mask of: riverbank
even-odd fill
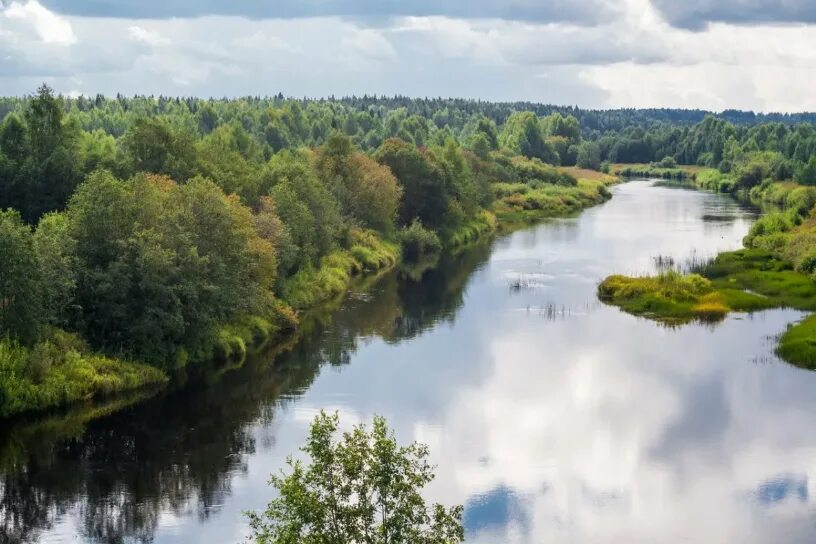
[[[4,373],[0,393],[0,417],[6,417],[33,410],[42,410],[89,399],[166,383],[169,377],[162,371],[152,366],[105,356],[91,352],[82,340],[75,335],[55,329],[32,347],[26,347],[8,338],[0,339],[0,372]]]
[[[384,240],[371,231],[351,229],[349,249],[339,249],[321,259],[319,266],[302,270],[284,284],[282,297],[273,301],[268,316],[246,315],[227,323],[214,326],[192,353],[179,348],[175,368],[161,369],[155,366],[93,352],[78,335],[55,329],[30,348],[7,338],[0,341],[0,418],[61,407],[83,401],[103,399],[148,388],[160,387],[170,382],[170,374],[192,363],[211,362],[224,368],[239,367],[250,352],[262,350],[271,343],[285,341],[298,329],[300,312],[342,295],[356,279],[381,273],[392,268],[399,262],[400,255],[397,243]]]
[[[816,222],[812,215],[816,194],[816,190],[790,182],[765,182],[750,191],[754,200],[774,204],[779,210],[765,215],[756,221],[743,241],[746,249],[719,254],[714,260],[699,267],[692,273],[685,275],[671,269],[655,276],[631,277],[616,275],[607,277],[598,286],[599,299],[628,313],[671,324],[681,324],[693,321],[717,322],[732,312],[752,312],[775,308],[790,308],[805,311],[816,311]],[[816,369],[816,318],[812,316],[789,327],[779,340],[776,353],[787,362],[805,368]],[[727,186],[733,186],[733,180],[727,176],[719,178]]]
[[[616,163],[610,166],[610,172],[615,175],[624,178],[654,178],[667,180],[694,181],[700,172],[706,170],[705,168],[692,165],[678,165],[676,164],[666,165],[643,163]]]
[[[271,305],[270,316],[247,315],[214,327],[197,349],[189,352],[180,348],[173,368],[161,368],[91,351],[78,336],[57,329],[47,338],[28,348],[8,340],[0,341],[0,369],[5,377],[0,388],[0,418],[51,409],[83,401],[108,398],[128,392],[163,386],[169,382],[171,373],[194,362],[211,361],[224,369],[239,367],[250,352],[258,351],[275,342],[284,342],[298,331],[300,313],[343,296],[354,282],[387,272],[404,262],[399,242],[385,240],[373,231],[351,229],[347,246],[322,257],[317,265],[302,269],[284,283],[279,296]],[[612,198],[607,186],[619,181],[616,177],[589,170],[547,167],[557,171],[562,184],[535,182],[516,184],[512,191],[505,193],[507,184],[492,183],[497,196],[490,210],[482,210],[470,221],[443,235],[439,251],[455,251],[494,234],[528,226],[545,219],[573,214]]]
[[[563,181],[557,184],[515,183],[493,183],[495,199],[492,212],[497,216],[499,230],[506,231],[528,226],[544,219],[567,216],[607,201],[612,197],[608,187],[621,181],[618,177],[600,172],[571,167],[558,169],[564,176]]]

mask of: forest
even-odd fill
[[[374,97],[313,100],[270,98],[211,99],[154,97],[63,97],[44,85],[29,97],[0,99],[0,396],[0,417],[166,381],[175,372],[207,361],[240,359],[250,349],[274,342],[297,327],[300,312],[342,293],[354,278],[461,246],[502,228],[576,211],[608,199],[614,164],[633,163],[674,171],[692,164],[698,185],[724,192],[767,189],[774,180],[793,180],[801,185],[816,185],[816,132],[810,115],[761,115],[731,111],[716,115],[694,110],[625,110],[593,111],[533,104]]]

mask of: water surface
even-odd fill
[[[718,326],[691,325],[673,329],[631,316],[596,302],[596,283],[609,273],[653,273],[658,255],[681,263],[738,247],[755,215],[727,197],[634,181],[614,188],[614,199],[575,218],[553,221],[450,256],[418,280],[394,273],[349,296],[339,309],[310,319],[301,340],[285,355],[261,357],[179,392],[166,392],[88,422],[88,408],[74,410],[58,418],[17,424],[0,436],[3,490],[1,518],[7,537],[55,541],[241,542],[247,531],[241,511],[262,508],[271,495],[265,481],[304,440],[310,420],[321,408],[339,411],[346,426],[384,414],[401,439],[428,442],[439,475],[428,491],[429,499],[464,504],[467,542],[558,543],[682,542],[807,543],[816,541],[812,496],[816,490],[816,374],[785,365],[773,355],[774,338],[802,314],[783,310],[732,316]]]

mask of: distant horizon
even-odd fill
[[[270,94],[250,94],[226,96],[214,96],[152,93],[144,94],[130,94],[120,91],[113,94],[98,93],[86,94],[75,94],[61,92],[45,82],[59,97],[70,100],[76,100],[81,97],[88,99],[93,99],[100,95],[107,99],[115,99],[119,96],[129,99],[191,99],[211,101],[231,101],[245,99],[276,100],[319,101],[343,101],[357,99],[382,100],[391,100],[452,101],[482,103],[511,106],[518,105],[527,105],[568,110],[591,112],[637,111],[694,112],[722,116],[729,113],[740,114],[750,114],[760,117],[789,116],[816,116],[816,110],[792,110],[788,111],[772,110],[765,111],[734,108],[727,108],[720,110],[675,106],[631,107],[627,106],[587,107],[576,104],[553,103],[533,100],[494,100],[461,96],[417,96],[402,94],[379,94],[369,93],[344,95],[308,96],[285,95],[281,92]],[[28,93],[12,95],[0,95],[0,98],[28,99],[36,94],[36,89]]]
[[[254,95],[256,89],[278,89],[288,96],[356,95],[457,96],[486,101],[574,104],[589,110],[668,108],[711,111],[798,112],[816,111],[816,93],[811,93],[811,82],[816,80],[816,6],[804,0],[789,0],[782,5],[772,0],[679,1],[675,0],[553,0],[547,3],[524,0],[473,0],[390,2],[368,0],[276,1],[273,5],[249,0],[187,2],[176,0],[104,3],[92,0],[4,0],[0,2],[0,88],[12,97],[27,94],[44,80],[63,95],[115,95],[121,88],[134,95],[233,97]]]

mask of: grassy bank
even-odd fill
[[[522,226],[544,218],[568,215],[607,200],[610,194],[606,186],[618,180],[613,176],[576,168],[560,169],[545,167],[557,173],[557,183],[531,179],[524,184],[492,183],[494,188],[501,197],[495,201],[494,211],[483,210],[468,221],[448,231],[442,231],[433,244],[408,237],[436,236],[433,232],[420,227],[405,229],[393,243],[371,230],[352,228],[340,248],[320,258],[317,265],[307,266],[280,283],[279,298],[271,299],[266,315],[242,315],[225,324],[216,325],[192,347],[182,348],[165,364],[156,367],[93,353],[77,336],[59,330],[29,348],[10,340],[0,342],[0,417],[49,408],[163,384],[168,381],[168,374],[194,363],[212,361],[221,372],[241,364],[248,353],[283,339],[297,329],[299,313],[341,296],[355,279],[365,276],[372,277],[395,266],[404,256],[406,244],[417,243],[423,248],[427,245],[434,251],[456,249],[490,235],[500,228]],[[511,191],[505,191],[506,186],[517,186]]]
[[[574,182],[569,184],[521,183],[496,183],[492,185],[495,198],[493,209],[500,228],[507,229],[527,225],[547,218],[567,216],[606,201],[612,196],[607,187],[617,182],[618,178],[607,174],[574,168],[562,169]]]
[[[0,341],[0,417],[5,417],[32,410],[40,410],[96,397],[105,397],[119,392],[138,389],[146,386],[164,383],[168,380],[164,373],[152,366],[115,359],[92,353],[78,337],[55,329],[44,339],[29,348],[7,338]]]
[[[816,370],[816,315],[811,315],[800,322],[789,327],[780,339],[776,351],[779,356],[787,361],[793,362],[798,366],[812,370]]]
[[[696,319],[707,321],[722,319],[731,309],[725,305],[723,296],[714,289],[711,281],[697,274],[684,275],[670,270],[656,276],[630,277],[619,275],[608,276],[598,287],[598,296],[602,301],[619,307],[629,313],[671,323],[681,323]]]
[[[640,163],[627,164],[618,163],[611,166],[611,171],[614,175],[626,178],[637,177],[666,179],[667,180],[694,180],[697,175],[702,169],[701,167],[689,165],[675,165],[668,167],[656,164]]]
[[[349,249],[337,250],[321,258],[319,266],[305,268],[296,274],[285,283],[282,292],[282,299],[297,311],[304,309],[337,296],[346,291],[352,279],[362,274],[374,273],[394,266],[400,258],[400,249],[396,244],[380,239],[374,232],[355,229],[351,232],[351,243]]]
[[[445,239],[444,246],[448,248],[457,248],[476,241],[495,232],[498,226],[498,221],[495,214],[487,210],[483,210],[472,220],[447,233]]]
[[[750,312],[773,308],[790,308],[816,312],[816,187],[789,181],[772,181],[773,177],[785,176],[785,164],[764,153],[749,153],[725,169],[686,167],[696,188],[715,192],[748,195],[752,202],[769,211],[755,222],[743,242],[746,249],[721,254],[696,274],[685,276],[672,272],[653,277],[639,277],[609,276],[598,286],[599,299],[633,314],[668,322],[708,321],[720,319],[732,311]],[[810,317],[790,327],[780,340],[777,351],[785,361],[807,368],[816,369],[816,318]],[[638,170],[634,165],[617,165],[626,167],[631,171]]]
[[[681,274],[675,271],[668,271],[655,276],[629,277],[617,275],[609,276],[599,285],[598,294],[601,300],[620,307],[630,313],[660,320],[689,321],[696,319],[708,321],[721,318],[731,311],[749,312],[775,308],[793,308],[803,310],[816,310],[816,282],[807,276],[795,271],[790,264],[776,258],[765,250],[745,249],[720,254],[715,260],[701,269],[699,274]]]
[[[701,269],[699,274],[683,274],[671,271],[654,276],[630,277],[615,275],[607,277],[598,287],[598,298],[608,304],[616,306],[629,313],[663,322],[679,324],[694,321],[709,322],[721,320],[730,312],[751,312],[775,308],[791,308],[806,311],[816,311],[816,284],[810,276],[796,271],[791,263],[779,259],[767,251],[760,249],[745,249],[720,254],[713,262]],[[783,359],[797,365],[813,369],[816,364],[816,321],[810,318],[790,328],[780,341],[778,352]]]

